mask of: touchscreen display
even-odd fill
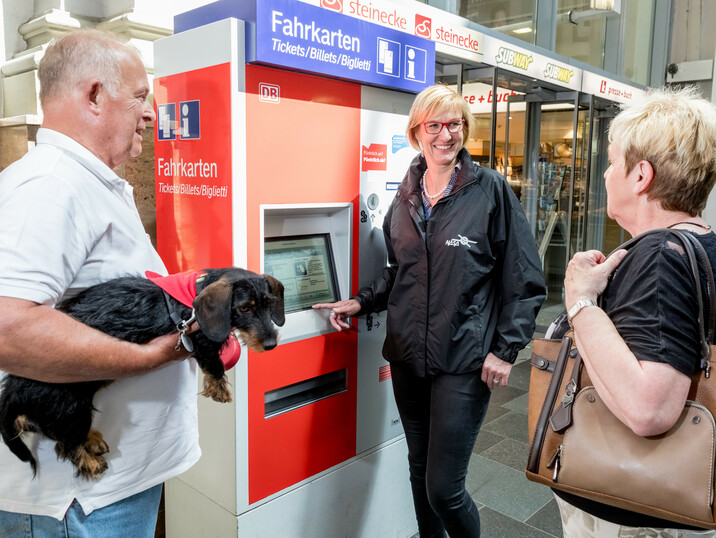
[[[285,313],[306,309],[317,303],[334,302],[339,299],[329,234],[313,234],[315,235],[286,236],[266,238],[264,246],[264,268],[265,272],[281,281],[284,286],[284,303]]]

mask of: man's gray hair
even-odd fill
[[[130,54],[137,54],[119,35],[94,29],[82,29],[56,39],[51,42],[39,64],[38,73],[40,84],[40,101],[43,105],[47,98],[57,95],[68,95],[79,85],[91,78],[96,78],[107,90],[112,98],[116,98],[122,81],[122,61]]]

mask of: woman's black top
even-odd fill
[[[647,236],[630,249],[613,274],[602,296],[602,306],[629,348],[638,360],[665,362],[689,377],[700,367],[700,341],[697,322],[698,308],[692,274],[686,256],[674,247],[681,243],[668,231]],[[693,529],[684,525],[612,507],[561,491],[553,490],[560,498],[593,515],[616,524],[634,527],[672,528]],[[716,270],[716,234],[710,233],[703,235],[695,234],[707,252],[712,266]],[[702,292],[705,299],[707,291],[704,276],[702,272]],[[562,337],[556,333],[553,338]]]

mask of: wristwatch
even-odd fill
[[[596,302],[590,299],[585,300],[578,300],[567,312],[567,319],[571,328],[572,325],[572,320],[585,308],[591,306],[599,306]]]

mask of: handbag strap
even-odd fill
[[[707,293],[709,300],[707,304],[709,308],[707,319],[709,320],[708,331],[706,338],[709,343],[714,343],[714,334],[716,330],[715,322],[716,304],[716,286],[714,280],[714,276],[711,264],[708,255],[700,241],[695,238],[692,234],[683,234],[692,244],[696,253],[701,261],[701,264],[704,270],[707,281]]]

